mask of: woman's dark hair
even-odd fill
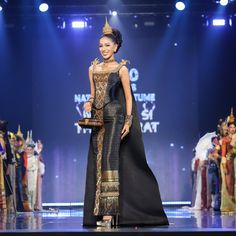
[[[227,126],[229,127],[230,125],[234,125],[236,128],[236,123],[234,122],[228,122]]]
[[[117,53],[120,48],[122,45],[123,39],[122,41],[122,36],[119,30],[113,28],[112,31],[112,33],[110,34],[105,34],[101,36],[103,37],[107,37],[111,39],[112,41],[118,45],[117,49],[115,53]]]

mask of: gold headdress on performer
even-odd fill
[[[11,141],[12,140],[14,139],[15,141],[16,137],[14,133],[9,131],[8,133],[8,137]]]
[[[22,138],[23,140],[23,133],[21,131],[20,125],[18,125],[18,130],[16,134],[18,136]]]
[[[227,123],[231,123],[235,122],[235,118],[233,112],[233,108],[231,108],[231,112],[229,116],[227,118]]]
[[[27,136],[26,143],[27,147],[31,147],[34,148],[35,147],[35,143],[32,138],[32,130],[31,130],[27,132]]]
[[[103,35],[110,34],[112,34],[112,29],[107,20],[107,17],[106,20],[105,24],[103,28],[103,32],[102,30],[103,34]]]

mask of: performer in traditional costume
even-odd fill
[[[8,132],[8,137],[11,149],[12,157],[13,155],[12,161],[8,166],[8,171],[11,183],[12,189],[12,194],[8,199],[9,210],[11,213],[15,213],[17,209],[16,208],[16,172],[16,159],[15,155],[16,147],[16,137],[14,133],[12,132]]]
[[[222,140],[222,147],[221,174],[222,178],[221,197],[221,211],[224,212],[234,212],[235,210],[235,198],[234,194],[235,174],[235,168],[234,164],[236,153],[234,152],[234,148],[231,144],[232,138],[235,134],[236,132],[236,128],[235,119],[233,114],[233,110],[231,110],[231,113],[227,120],[228,126],[228,133]]]
[[[232,153],[234,156],[234,177],[235,175],[234,180],[234,199],[236,199],[236,157],[235,159],[236,155],[236,134],[235,132],[232,136],[231,142],[230,144],[232,147]]]
[[[216,211],[219,211],[220,209],[220,153],[220,149],[218,137],[213,137],[212,140],[213,148],[209,150],[208,159],[208,181],[210,189],[211,195],[211,204],[212,208]]]
[[[7,212],[10,213],[15,210],[14,209],[13,202],[10,200],[13,193],[11,182],[9,174],[9,167],[13,162],[13,156],[12,152],[7,133],[7,121],[4,121],[0,120],[0,131],[1,135],[0,144],[0,156],[1,160],[0,169],[0,186],[1,190],[0,195],[0,201],[1,207],[3,210],[7,209]]]
[[[4,137],[4,133],[0,126],[0,212],[6,212],[7,207],[6,204],[6,200],[5,185],[4,176],[5,178],[4,167],[3,160],[6,159],[5,144]],[[1,126],[1,123],[0,124]]]
[[[32,132],[31,130],[29,137],[27,137],[26,144],[27,145],[26,150],[24,154],[24,165],[26,169],[25,175],[23,179],[25,188],[24,190],[26,195],[24,198],[24,207],[26,211],[34,211],[36,205],[37,189],[37,181],[39,166],[38,156],[36,155],[34,150],[35,146],[35,144],[32,138]]]
[[[37,191],[36,197],[35,210],[40,211],[42,211],[43,210],[42,205],[42,184],[43,178],[45,171],[45,166],[42,154],[43,148],[43,144],[41,140],[38,140],[36,144],[36,146],[35,151],[38,157],[38,165],[39,165],[37,181],[37,188],[36,193]]]
[[[122,43],[122,37],[119,31],[110,27],[106,20],[102,35],[99,41],[99,49],[104,61],[100,63],[96,58],[89,69],[89,75],[91,90],[91,95],[89,100],[85,103],[84,108],[86,112],[91,111],[92,117],[101,120],[104,124],[99,128],[93,128],[90,141],[88,160],[86,187],[84,203],[84,217],[83,224],[86,226],[94,226],[98,225],[111,227],[112,223],[120,225],[168,225],[168,221],[162,205],[158,184],[152,172],[148,166],[146,159],[136,104],[131,89],[128,69],[126,68],[127,61],[123,59],[120,63],[115,60],[114,54],[117,53]]]
[[[208,154],[209,150],[213,147],[212,142],[212,138],[216,137],[216,132],[209,132],[200,138],[195,148],[196,152],[195,156],[196,155],[195,159],[199,161],[195,162],[197,163],[196,168],[197,166],[196,185],[196,197],[194,201],[193,210],[197,210],[210,209],[211,207],[211,197],[209,185],[208,180]]]
[[[22,212],[24,211],[23,198],[23,187],[22,183],[24,174],[25,176],[24,157],[24,150],[26,147],[24,138],[19,125],[18,130],[16,136],[16,146],[15,150],[16,164],[16,207],[18,212]]]
[[[191,207],[193,208],[195,205],[196,196],[197,192],[197,174],[198,170],[199,160],[196,156],[196,151],[197,150],[193,149],[193,156],[191,162],[191,178],[192,192],[192,196]]]

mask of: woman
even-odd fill
[[[236,166],[235,160],[236,155],[234,147],[232,142],[235,134],[236,134],[236,125],[233,116],[233,120],[229,121],[227,125],[228,125],[228,134],[224,137],[222,139],[221,153],[222,157],[221,162],[221,175],[222,179],[221,192],[221,211],[224,212],[235,212],[235,164]]]
[[[119,31],[110,27],[107,20],[99,43],[99,49],[104,61],[101,64],[96,58],[89,69],[89,76],[91,92],[91,96],[84,106],[85,111],[91,112],[92,116],[103,121],[102,127],[97,128],[93,128],[90,141],[88,164],[84,206],[84,226],[111,226],[112,224],[121,225],[167,225],[168,221],[163,209],[160,197],[158,186],[154,176],[148,166],[146,160],[136,105],[131,89],[128,70],[126,66],[127,61],[123,60],[119,63],[114,59],[114,54],[117,53],[122,43],[122,37]]]

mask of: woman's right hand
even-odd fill
[[[84,105],[84,110],[87,112],[91,112],[92,104],[91,102],[85,102]]]

